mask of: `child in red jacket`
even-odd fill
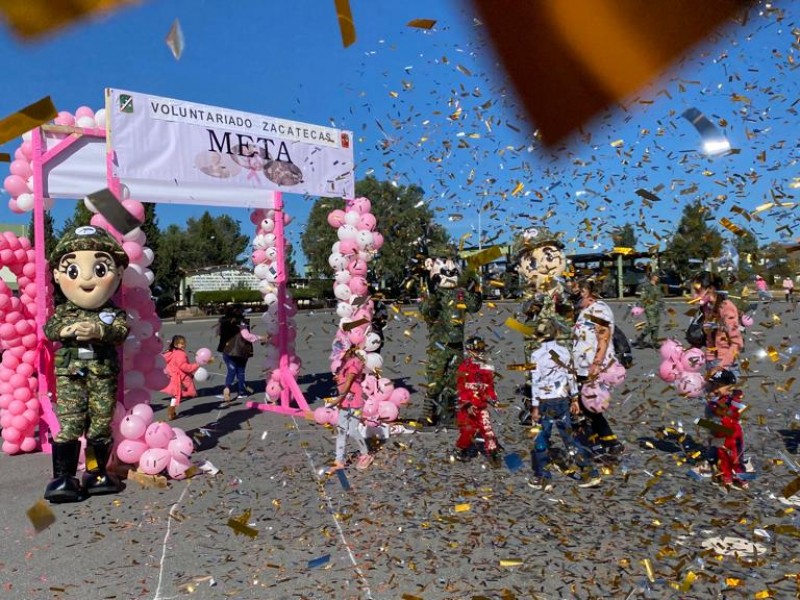
[[[489,457],[492,465],[496,467],[500,465],[500,456],[498,442],[489,417],[488,406],[497,400],[494,384],[494,368],[484,360],[486,344],[480,337],[474,336],[465,341],[466,356],[457,369],[456,377],[458,400],[456,419],[460,432],[456,444],[458,452],[457,459],[463,462],[469,461],[474,454],[473,442],[478,432],[483,439],[486,453]]]
[[[735,485],[743,489],[748,487],[748,483],[739,476],[746,472],[744,456],[744,447],[743,430],[741,424],[741,413],[747,407],[743,402],[743,390],[733,388],[737,380],[733,373],[725,369],[721,369],[709,377],[706,388],[709,394],[706,403],[706,418],[719,425],[719,429],[713,430],[709,448],[709,462],[716,465],[716,473],[725,487]]]
[[[182,399],[196,397],[197,393],[193,379],[194,374],[201,365],[190,362],[185,350],[186,340],[184,336],[174,335],[168,349],[163,355],[166,362],[165,372],[170,378],[169,384],[161,391],[172,396],[168,410],[168,420],[174,420],[177,416],[177,409]]]

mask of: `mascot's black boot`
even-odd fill
[[[87,469],[83,476],[83,483],[85,490],[88,495],[99,495],[104,494],[117,493],[121,491],[122,487],[118,478],[114,475],[107,472],[107,466],[109,459],[112,445],[111,442],[105,442],[93,440],[87,440],[87,450],[93,450],[97,465],[93,468],[89,469],[87,464]]]
[[[74,440],[66,442],[52,442],[53,480],[48,484],[44,495],[45,499],[52,503],[61,503],[76,502],[83,499],[83,495],[80,482],[76,475],[80,451],[80,440]]]

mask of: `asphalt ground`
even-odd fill
[[[199,441],[194,462],[209,461],[221,471],[169,483],[168,488],[145,488],[131,480],[120,495],[94,497],[77,504],[51,506],[56,521],[37,534],[25,512],[39,500],[50,477],[49,455],[0,456],[2,527],[0,550],[0,597],[4,600],[63,599],[343,599],[686,598],[796,598],[800,592],[800,497],[783,498],[783,491],[799,477],[800,415],[795,365],[800,313],[782,301],[760,307],[754,326],[747,332],[744,427],[747,450],[756,469],[749,490],[725,490],[687,476],[694,441],[705,436],[693,423],[702,413],[702,400],[681,398],[654,375],[661,358],[656,350],[637,350],[627,381],[615,394],[607,416],[628,449],[620,459],[603,465],[603,482],[597,489],[581,489],[567,475],[556,473],[552,492],[534,491],[526,485],[533,431],[519,424],[521,372],[505,369],[507,364],[524,362],[521,336],[502,325],[517,305],[487,306],[467,323],[467,334],[478,333],[489,342],[498,374],[499,408],[492,416],[506,455],[520,457],[522,467],[493,469],[483,456],[465,464],[452,461],[456,431],[426,429],[393,437],[375,452],[375,462],[366,472],[347,467],[344,478],[321,474],[334,458],[334,434],[310,421],[248,410],[242,400],[225,409],[220,406],[224,367],[218,361],[209,367],[213,377],[199,386],[200,397],[183,403],[176,422]],[[401,411],[401,418],[413,421],[421,415],[426,328],[407,305],[388,323],[384,374],[412,390],[412,403]],[[327,358],[337,320],[331,310],[299,313],[297,345],[305,364],[299,382],[313,408],[333,390]],[[186,335],[189,349],[216,347],[212,320],[165,322],[161,336]],[[662,333],[681,337],[688,321],[686,303],[669,302]],[[260,400],[264,386],[256,348],[247,375]],[[636,329],[625,303],[612,303],[619,323],[631,337]],[[239,534],[227,524],[230,517],[241,517],[251,535]],[[166,397],[154,395],[157,418],[166,418]]]

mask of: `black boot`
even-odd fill
[[[66,442],[52,442],[53,478],[47,486],[44,496],[50,503],[61,503],[76,502],[83,499],[83,494],[80,482],[76,475],[80,451],[80,440],[74,440]]]
[[[93,450],[97,465],[92,469],[87,469],[83,476],[83,482],[87,495],[97,495],[115,493],[121,492],[122,488],[120,481],[116,476],[107,472],[107,465],[110,455],[112,445],[110,441],[105,442],[93,440],[87,440],[87,451]]]

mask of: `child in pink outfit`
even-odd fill
[[[339,407],[339,418],[337,428],[335,464],[329,470],[329,474],[345,467],[345,449],[348,436],[354,440],[358,448],[360,455],[356,465],[357,470],[365,470],[372,462],[373,458],[370,454],[365,440],[359,429],[360,419],[360,410],[364,404],[362,387],[362,383],[365,377],[363,355],[354,344],[345,353],[335,374],[335,380],[339,394],[337,400],[332,406]]]
[[[185,337],[180,335],[174,335],[168,349],[163,355],[166,362],[165,372],[170,378],[168,385],[161,391],[172,396],[168,410],[168,420],[174,420],[177,416],[177,409],[182,399],[196,397],[197,393],[193,379],[194,374],[201,365],[190,362],[185,350],[186,342]]]

